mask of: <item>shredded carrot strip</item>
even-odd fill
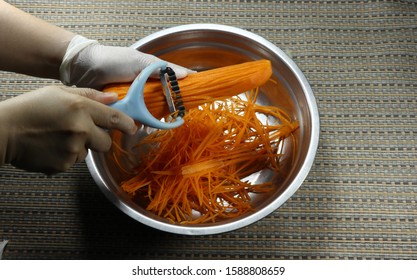
[[[244,178],[267,167],[279,173],[279,162],[284,139],[292,134],[298,127],[298,122],[292,120],[284,111],[272,106],[263,106],[255,103],[258,92],[254,90],[246,95],[247,100],[235,97],[224,101],[205,104],[188,111],[184,118],[185,124],[176,129],[155,131],[138,143],[141,147],[145,146],[150,148],[138,155],[140,162],[136,169],[137,174],[121,184],[122,189],[133,196],[140,195],[148,200],[147,210],[167,219],[173,223],[190,224],[213,222],[241,215],[252,210],[250,192],[269,192],[272,188],[272,183],[250,184]],[[265,115],[272,123],[262,123],[258,118],[259,113]]]

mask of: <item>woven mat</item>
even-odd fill
[[[417,2],[386,0],[364,1],[306,0],[286,1],[267,0],[121,1],[110,0],[92,1],[43,1],[9,1],[24,10],[58,25],[109,45],[128,46],[144,36],[168,27],[192,23],[216,23],[240,27],[261,35],[291,55],[310,81],[318,103],[321,119],[321,140],[315,163],[308,177],[297,193],[279,209],[259,222],[239,230],[224,234],[193,237],[169,234],[146,227],[128,217],[112,205],[101,193],[91,178],[85,164],[78,164],[68,172],[51,177],[25,172],[6,166],[0,167],[0,240],[10,240],[3,254],[3,259],[319,259],[417,259],[417,140]],[[0,72],[0,97],[4,99],[55,82],[8,73]]]

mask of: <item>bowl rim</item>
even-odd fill
[[[218,31],[227,32],[253,40],[261,44],[278,56],[282,61],[292,72],[300,84],[306,100],[311,119],[310,127],[311,131],[310,136],[310,144],[303,163],[301,165],[300,170],[284,191],[279,196],[266,206],[250,214],[251,219],[238,219],[234,221],[226,223],[199,226],[191,225],[179,225],[166,223],[141,214],[136,211],[127,203],[120,201],[116,195],[108,189],[99,173],[91,151],[87,154],[86,163],[95,182],[104,193],[106,197],[122,211],[132,218],[148,226],[164,231],[172,233],[188,235],[202,235],[215,234],[227,232],[242,228],[262,219],[276,210],[280,207],[297,191],[304,181],[312,168],[319,142],[320,125],[318,108],[313,91],[308,81],[302,72],[293,60],[278,47],[266,39],[256,34],[246,30],[232,26],[217,24],[186,24],[164,29],[151,34],[139,40],[129,47],[137,49],[157,39],[174,33],[196,31]]]

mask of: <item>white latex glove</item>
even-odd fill
[[[124,47],[103,46],[96,41],[88,39],[77,34],[71,41],[67,49],[60,68],[60,79],[66,85],[75,85],[79,87],[89,87],[99,89],[105,85],[110,83],[121,82],[128,82],[133,81],[142,70],[149,65],[160,60],[160,59],[152,55],[140,52],[132,48]],[[168,62],[168,66],[174,70],[178,79],[186,77],[190,73],[195,72],[188,69]]]

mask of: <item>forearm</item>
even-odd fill
[[[0,166],[8,162],[7,155],[8,135],[7,117],[8,113],[4,105],[4,102],[0,102]]]
[[[75,34],[66,30],[53,25],[26,13],[1,0],[0,1],[0,70],[10,71],[39,77],[59,79],[59,67],[68,45]]]

